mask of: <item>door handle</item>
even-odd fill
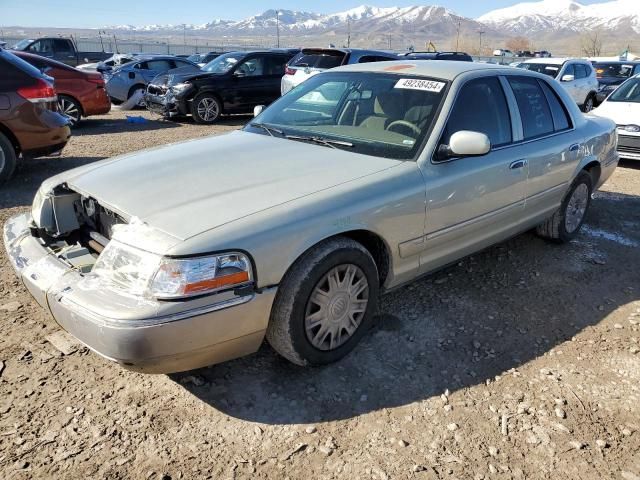
[[[580,147],[579,144],[574,144],[570,146],[569,151],[572,152],[578,151]]]
[[[512,170],[519,169],[524,167],[527,165],[527,161],[523,159],[519,160],[518,160],[511,163],[509,167]]]

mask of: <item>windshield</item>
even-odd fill
[[[607,98],[607,102],[627,102],[640,103],[640,78],[633,78],[625,82],[617,89]]]
[[[24,39],[20,41],[13,46],[13,49],[18,50],[22,50],[28,46],[32,41],[33,40],[28,39]]]
[[[594,67],[596,71],[596,76],[599,78],[605,77],[618,78],[627,78],[631,76],[633,71],[634,66],[630,64],[608,63],[595,63]]]
[[[555,78],[559,72],[561,66],[556,64],[531,63],[526,63],[526,62],[519,65],[519,68],[522,68],[536,72],[548,75]]]
[[[336,147],[359,153],[389,158],[404,159],[413,159],[431,128],[445,93],[446,81],[429,78],[403,77],[393,74],[353,72],[325,73],[312,77],[275,102],[244,129],[257,133],[284,136],[295,136],[297,141],[310,141],[326,145],[329,141]]]
[[[213,73],[225,73],[232,69],[236,64],[244,58],[244,55],[239,53],[231,53],[222,55],[213,60],[202,67],[202,71]]]

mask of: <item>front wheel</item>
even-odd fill
[[[219,119],[221,112],[221,105],[218,99],[210,93],[203,93],[194,98],[191,104],[191,112],[195,122],[201,124],[213,124]]]
[[[69,119],[70,125],[71,127],[75,127],[81,121],[82,112],[80,104],[74,99],[66,95],[58,95],[58,103],[59,111]]]
[[[13,145],[4,134],[0,133],[0,185],[6,182],[12,175],[15,169],[17,161],[16,152]]]
[[[544,238],[561,243],[567,242],[574,238],[578,233],[584,222],[590,204],[593,187],[591,176],[585,171],[581,171],[573,183],[569,191],[565,197],[559,209],[550,218],[536,228],[537,234]]]
[[[586,99],[583,105],[582,109],[584,113],[587,113],[593,110],[595,106],[595,99],[593,94],[590,94]]]
[[[298,365],[321,365],[337,361],[351,351],[370,327],[376,310],[379,292],[379,280],[377,267],[370,253],[359,243],[347,238],[337,237],[322,242],[304,255],[292,266],[278,289],[267,331],[267,340],[279,354]]]

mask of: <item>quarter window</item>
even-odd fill
[[[448,121],[442,141],[443,144],[448,144],[450,139],[451,135],[459,131],[466,130],[484,133],[489,137],[492,146],[500,146],[510,143],[512,139],[511,121],[507,102],[500,82],[497,77],[486,77],[469,81],[461,89]]]
[[[524,77],[510,77],[508,80],[514,93],[518,106],[523,128],[524,139],[526,140],[546,135],[554,132],[554,126],[550,109],[543,91],[537,79]]]
[[[586,66],[582,64],[576,64],[575,67],[575,71],[576,79],[580,79],[588,77],[588,74]]]

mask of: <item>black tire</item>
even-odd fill
[[[222,106],[218,98],[213,93],[205,92],[196,96],[191,103],[191,113],[195,122],[199,124],[214,124],[219,120],[222,113]],[[208,113],[206,109],[206,104],[208,104],[211,110]]]
[[[592,93],[587,96],[587,97],[584,102],[582,107],[582,111],[585,113],[589,112],[595,108],[596,99],[595,95]]]
[[[279,286],[272,310],[266,336],[267,340],[278,353],[293,363],[302,366],[327,364],[339,360],[352,350],[370,328],[377,309],[379,290],[379,279],[377,266],[370,253],[359,242],[343,237],[334,237],[318,244],[294,263]],[[367,300],[366,306],[358,324],[350,337],[334,349],[320,349],[313,345],[312,340],[308,338],[305,320],[312,293],[322,282],[326,275],[335,269],[344,267],[356,267],[368,283]],[[346,280],[346,273],[342,280]]]
[[[75,99],[69,96],[65,95],[58,95],[58,107],[60,112],[68,117],[70,121],[70,127],[76,127],[81,120],[82,116],[82,108],[79,102]]]
[[[14,146],[4,134],[0,133],[0,185],[4,184],[14,173],[17,161],[17,155]]]
[[[558,210],[547,220],[536,228],[536,233],[543,238],[559,243],[565,243],[571,240],[578,234],[587,215],[590,206],[593,187],[592,179],[590,174],[583,170],[577,176]],[[576,191],[581,185],[585,185],[587,189],[586,205],[582,217],[576,227],[570,231],[567,230],[567,210],[572,197]]]

